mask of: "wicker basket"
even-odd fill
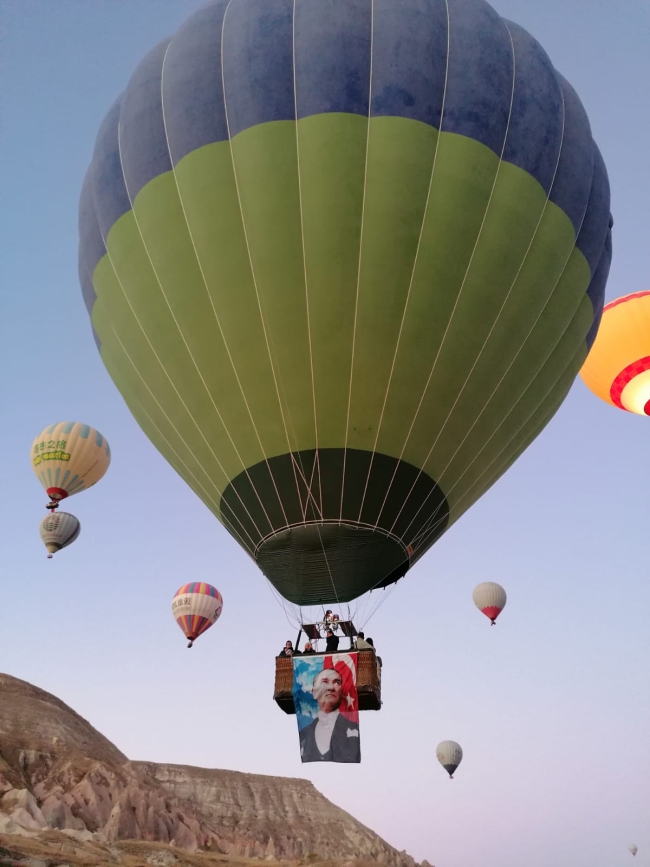
[[[375,653],[369,649],[364,651],[358,651],[358,675],[357,688],[360,710],[379,710],[381,706],[381,671]],[[293,675],[293,663],[291,657],[276,657],[274,700],[285,713],[291,714],[295,713],[292,693]]]

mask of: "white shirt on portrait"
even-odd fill
[[[315,740],[318,749],[322,756],[329,751],[333,730],[340,712],[338,709],[330,713],[326,713],[319,711],[317,717],[318,721],[315,728]]]

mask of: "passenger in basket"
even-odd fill
[[[374,642],[370,636],[367,640],[368,643],[376,655],[376,650],[374,646]],[[380,658],[377,654],[377,660],[380,667],[381,668],[383,664],[382,661],[381,656]]]
[[[304,648],[302,652],[302,655],[306,655],[315,654],[315,652],[310,641],[309,643],[309,641],[305,643]]]
[[[326,653],[336,653],[338,649],[340,639],[334,635],[331,629],[328,629],[326,635]]]
[[[366,640],[363,632],[360,632],[357,634],[356,647],[357,650],[374,650],[374,648],[370,642]]]
[[[290,657],[294,655],[294,651],[291,640],[285,641],[285,645],[279,655],[281,657]]]

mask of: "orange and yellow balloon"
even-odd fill
[[[650,415],[650,291],[642,291],[618,298],[605,306],[597,337],[581,370],[581,377],[590,390],[604,401],[623,410],[642,415]]]
[[[51,507],[57,508],[58,501],[89,488],[103,477],[110,463],[111,455],[108,443],[101,433],[88,425],[76,422],[63,422],[47,426],[33,441],[31,451],[32,468],[51,499]]]

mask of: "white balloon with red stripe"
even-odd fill
[[[476,586],[473,591],[472,598],[477,608],[490,619],[492,625],[494,625],[497,618],[505,606],[507,599],[506,592],[502,586],[493,582],[483,582]]]
[[[172,612],[177,622],[189,641],[188,647],[192,647],[194,641],[214,624],[220,617],[223,606],[223,600],[219,591],[211,585],[205,582],[192,582],[181,587],[176,593],[172,602]]]

